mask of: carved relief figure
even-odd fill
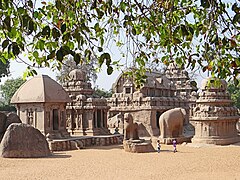
[[[167,111],[162,114],[159,119],[160,131],[160,136],[163,138],[170,138],[182,136],[183,132],[183,126],[186,115],[186,113],[185,109],[181,108],[175,108]]]
[[[124,113],[124,140],[135,140],[139,139],[138,132],[138,125],[137,123],[133,123],[133,118],[131,114],[130,113],[126,113],[125,115]]]

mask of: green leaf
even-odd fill
[[[56,53],[56,59],[61,62],[62,62],[63,58],[63,52],[60,50],[59,49]]]
[[[85,52],[85,54],[86,60],[90,61],[91,57],[91,53],[92,54],[90,50],[86,49]]]
[[[110,75],[112,74],[113,70],[112,66],[108,66],[107,69],[107,74]]]
[[[33,54],[34,57],[37,58],[39,57],[39,55],[38,51],[34,51]]]
[[[3,41],[2,45],[3,51],[9,44],[9,40],[7,39]]]
[[[132,28],[132,34],[135,35],[136,35],[136,30],[133,26]]]
[[[12,43],[12,51],[15,56],[16,56],[20,53],[20,49],[18,45],[16,44],[18,43]]]
[[[111,57],[109,53],[103,53],[100,57],[98,61],[99,61],[100,68],[101,66],[106,59],[106,64],[109,66],[111,62]]]
[[[33,2],[30,0],[28,0],[28,6],[32,8],[33,8]]]
[[[75,54],[74,57],[74,61],[77,63],[75,64],[79,64],[81,59],[80,55],[79,54]]]
[[[209,8],[210,6],[209,0],[201,0],[201,6],[205,8]]]
[[[102,47],[98,47],[98,51],[101,52],[103,51],[103,48]]]
[[[234,3],[232,6],[232,12],[233,10],[236,14],[239,13],[240,9],[240,8],[239,8],[237,3]]]
[[[98,19],[100,19],[104,16],[104,12],[99,9],[96,9],[98,15]]]
[[[56,40],[60,37],[60,33],[58,29],[54,27],[52,30],[52,35],[55,40]]]
[[[52,59],[56,56],[55,51],[56,50],[52,51],[47,57],[47,60]]]
[[[10,16],[6,16],[7,17],[3,20],[3,24],[9,31],[11,28],[11,20]]]
[[[60,49],[63,55],[64,56],[65,56],[71,53],[71,51],[69,47],[65,45],[60,48]]]
[[[235,16],[233,18],[233,22],[234,24],[239,23],[240,23],[240,14],[235,14]]]
[[[28,25],[28,33],[26,34],[30,35],[34,30],[34,23],[30,18]]]
[[[69,33],[65,33],[67,34],[64,34],[62,38],[63,40],[63,42],[69,41],[69,40],[71,36],[71,34]]]
[[[42,31],[42,35],[49,37],[50,35],[50,27],[49,26],[45,26]]]
[[[66,24],[62,24],[61,27],[61,31],[63,34],[66,30]]]

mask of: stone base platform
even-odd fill
[[[82,149],[86,147],[97,146],[104,146],[118,144],[122,144],[123,140],[123,136],[122,134],[118,134],[116,135],[98,136],[82,136],[76,137],[78,136],[62,139],[47,139],[48,143],[49,143],[49,147],[51,151],[58,151],[75,150]]]
[[[221,137],[223,138],[217,137],[213,137],[209,138],[211,137],[205,138],[201,137],[201,138],[194,137],[192,140],[192,143],[197,144],[206,144],[221,145],[228,145],[240,142],[240,135],[239,135],[235,137],[225,137],[227,138]]]
[[[165,138],[159,137],[158,140],[159,140],[161,144],[172,144],[173,140],[176,139],[177,143],[180,144],[184,142],[188,142],[187,143],[191,142],[192,136],[187,137],[183,136],[182,137],[170,138]]]
[[[124,140],[123,143],[124,150],[127,152],[136,153],[140,153],[153,152],[155,151],[151,143],[149,142],[145,142],[145,140],[141,139],[139,140]]]

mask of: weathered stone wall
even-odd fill
[[[51,151],[61,151],[72,150],[83,149],[88,147],[97,146],[105,146],[117,144],[122,144],[123,140],[123,135],[119,135],[121,134],[117,135],[101,136],[87,137],[71,138],[64,140],[58,140],[48,141],[49,145]]]

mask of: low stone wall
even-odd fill
[[[116,134],[118,135],[99,136],[91,136],[73,137],[66,139],[60,139],[48,140],[50,150],[53,151],[58,151],[75,150],[82,149],[86,147],[97,146],[104,146],[118,144],[122,144],[123,140],[123,135],[121,134]]]

